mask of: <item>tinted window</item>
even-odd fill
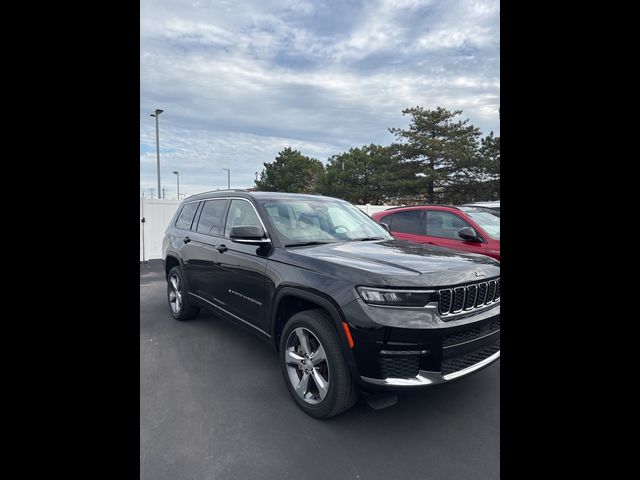
[[[226,198],[225,199],[215,200],[206,201],[200,215],[197,228],[197,232],[216,236],[220,236],[223,234],[224,214],[227,202]]]
[[[399,212],[386,217],[381,220],[384,223],[389,224],[391,230],[395,232],[419,235],[425,235],[422,223],[422,211],[418,210],[409,211]]]
[[[248,201],[240,200],[232,200],[227,218],[225,232],[225,236],[229,236],[232,227],[237,226],[252,226],[263,227],[252,205]]]
[[[189,230],[191,226],[194,216],[199,205],[199,202],[193,202],[185,205],[182,210],[180,214],[176,223],[176,227],[180,229]]]
[[[389,239],[390,237],[386,231],[360,210],[349,203],[338,200],[323,198],[306,198],[279,201],[271,200],[261,202],[265,208],[277,235],[285,246],[297,243],[312,242],[323,242],[328,243],[340,241],[358,240],[364,238],[372,238]]]
[[[464,227],[471,227],[468,223],[456,215],[442,211],[428,211],[426,225],[427,235],[458,240],[462,241],[461,237],[457,234],[458,230]]]

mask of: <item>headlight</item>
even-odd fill
[[[432,290],[413,290],[387,289],[367,287],[357,287],[357,290],[362,299],[368,304],[396,306],[419,307],[423,307],[432,301],[437,301],[437,292]]]

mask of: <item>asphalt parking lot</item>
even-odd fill
[[[140,478],[157,480],[216,479],[370,479],[387,478],[410,479],[499,479],[500,472],[500,361],[472,376],[424,391],[401,395],[396,406],[378,411],[371,409],[362,398],[353,409],[329,420],[315,420],[299,410],[290,398],[283,382],[275,353],[268,344],[242,329],[206,312],[190,322],[177,322],[170,316],[165,296],[166,289],[161,261],[151,261],[140,265]]]

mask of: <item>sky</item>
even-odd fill
[[[242,0],[140,0],[140,191],[148,197],[152,188],[157,191],[155,119],[149,116],[156,109],[164,109],[159,119],[161,183],[168,198],[176,198],[176,171],[180,171],[180,193],[189,195],[227,187],[227,168],[231,169],[231,188],[252,188],[256,175],[287,146],[326,163],[329,157],[370,143],[389,145],[394,139],[387,129],[408,126],[409,120],[401,110],[412,107],[459,109],[485,135],[492,131],[499,136],[499,0],[374,0],[370,1]]]

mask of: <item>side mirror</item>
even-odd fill
[[[464,227],[458,230],[458,235],[463,239],[467,241],[476,242],[480,242],[482,241],[479,237],[477,233],[473,228],[469,227]]]
[[[390,228],[388,224],[382,222],[378,222],[378,224],[382,226],[387,232],[391,233],[391,232]]]
[[[262,227],[254,226],[236,226],[231,228],[230,239],[235,242],[241,243],[260,244],[270,243],[270,239],[265,237],[265,233]]]

